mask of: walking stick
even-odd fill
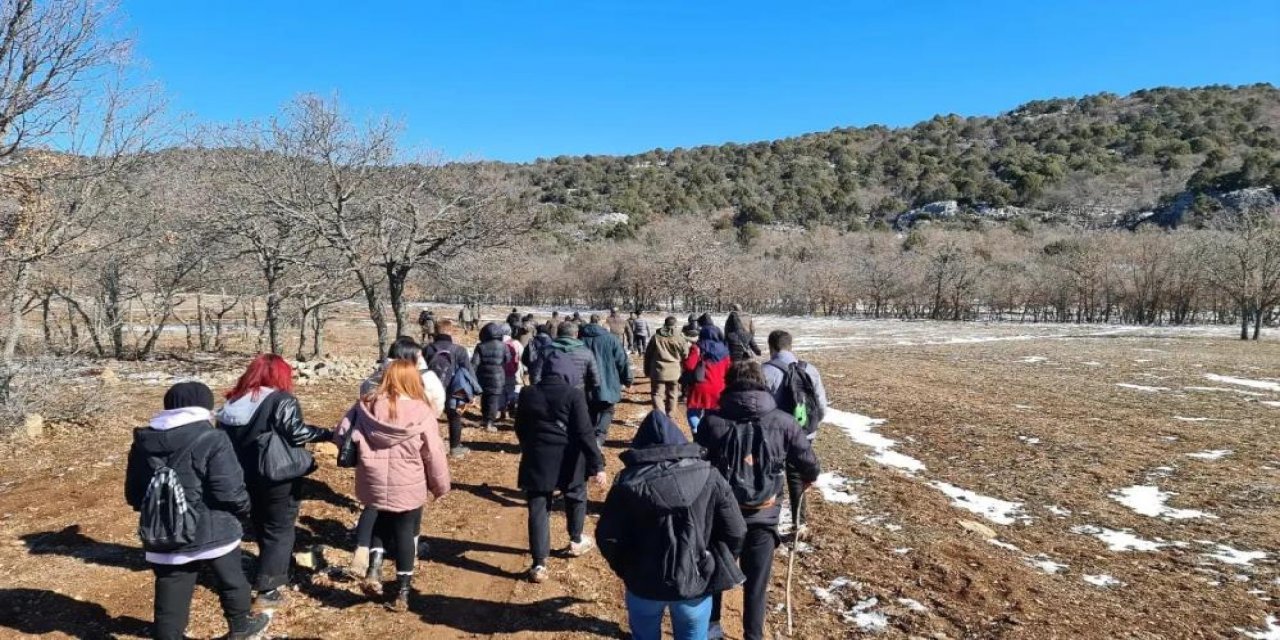
[[[792,593],[793,574],[796,557],[798,553],[801,534],[801,525],[797,521],[799,515],[803,513],[804,500],[807,493],[807,485],[798,498],[795,513],[797,517],[793,517],[793,547],[789,558],[786,585],[786,603],[788,636],[794,636]]]

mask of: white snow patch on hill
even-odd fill
[[[1123,586],[1124,583],[1109,575],[1103,574],[1087,575],[1081,576],[1084,581],[1090,584],[1101,588],[1105,588]]]
[[[987,496],[940,481],[934,481],[929,484],[938,489],[952,499],[953,506],[975,513],[992,522],[1007,525],[1012,524],[1020,520],[1024,521],[1031,519],[1022,512],[1023,504],[1019,502],[1013,502]]]
[[[874,427],[884,424],[885,420],[832,408],[828,408],[824,420],[840,429],[856,443],[869,447],[875,452],[868,457],[880,464],[901,469],[910,473],[922,471],[926,468],[921,461],[894,450],[898,443],[894,440],[874,432]]]
[[[828,502],[843,504],[856,504],[859,500],[859,496],[847,490],[849,483],[848,479],[836,473],[821,473],[814,485],[819,489],[824,500]]]
[[[1232,450],[1219,449],[1221,450],[1209,450],[1187,454],[1188,457],[1205,460],[1217,460],[1233,453]]]
[[[1259,630],[1247,629],[1236,627],[1235,630],[1240,633],[1253,640],[1280,640],[1280,625],[1277,620],[1276,616],[1267,616],[1265,623],[1265,627]]]
[[[1137,485],[1123,488],[1111,494],[1111,498],[1139,514],[1151,517],[1161,517],[1173,519],[1189,519],[1202,518],[1217,519],[1214,515],[1198,510],[1173,508],[1164,504],[1176,493],[1160,491],[1158,487],[1151,485]]]
[[[1145,393],[1157,393],[1171,390],[1169,388],[1123,383],[1117,383],[1115,386]]]
[[[1147,540],[1141,538],[1131,533],[1090,525],[1082,525],[1071,528],[1072,533],[1092,536],[1097,538],[1106,544],[1111,551],[1156,551],[1165,546],[1169,546],[1169,543]]]
[[[1256,561],[1265,559],[1269,556],[1266,552],[1258,551],[1245,551],[1234,548],[1224,544],[1215,545],[1216,551],[1203,554],[1207,557],[1225,564],[1237,566],[1250,566]]]
[[[1253,380],[1207,373],[1204,377],[1210,381],[1241,386],[1275,392],[1280,392],[1280,383],[1265,381]]]

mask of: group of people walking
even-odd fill
[[[259,637],[271,615],[251,612],[281,607],[289,577],[303,478],[317,467],[305,444],[329,440],[338,447],[337,466],[354,468],[356,495],[363,508],[354,528],[355,546],[350,572],[367,594],[394,610],[407,610],[426,504],[450,491],[449,461],[467,454],[461,438],[463,411],[478,397],[483,428],[493,430],[509,416],[521,450],[516,480],[526,497],[531,565],[526,577],[536,583],[550,579],[550,513],[558,493],[565,510],[570,558],[599,550],[627,587],[626,606],[635,639],[659,638],[663,612],[670,608],[678,638],[720,638],[720,593],[741,585],[745,590],[743,623],[747,640],[761,639],[783,491],[789,491],[793,522],[803,527],[800,495],[818,477],[819,464],[810,444],[827,401],[816,369],[791,354],[791,335],[777,330],[768,337],[770,360],[761,367],[751,318],[736,308],[721,330],[708,314],[694,319],[696,338],[669,316],[652,336],[641,313],[559,317],[540,324],[513,309],[505,322],[484,324],[474,351],[453,342],[453,320],[419,316],[424,347],[410,337],[398,338],[334,430],[308,425],[292,392],[292,369],[277,355],[255,357],[216,413],[213,392],[198,382],[179,383],[167,392],[163,410],[135,435],[126,476],[126,498],[140,514],[139,535],[155,575],[155,638],[183,638],[198,572],[209,569],[233,639]],[[587,483],[608,486],[603,452],[616,406],[635,380],[628,353],[641,353],[653,405],[622,457],[624,468],[608,493],[594,537],[586,533]],[[241,521],[246,521],[259,550],[252,584],[240,566]],[[673,419],[683,395],[692,442]],[[395,564],[395,580],[384,587],[381,573],[387,559]],[[448,421],[448,446],[440,435],[439,418]],[[471,307],[462,323],[479,321]]]

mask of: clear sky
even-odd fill
[[[404,122],[407,144],[435,148],[450,156],[520,161],[566,154],[613,154],[731,141],[746,142],[865,124],[908,125],[938,113],[997,114],[1028,100],[1153,87],[1280,82],[1280,0],[1086,1],[1082,0],[805,2],[618,0],[405,1],[397,2],[124,0],[122,7],[147,74],[163,84],[173,109],[206,122],[266,117],[300,92],[335,93],[355,114],[388,114]]]

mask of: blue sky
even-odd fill
[[[385,2],[124,0],[123,8],[146,74],[163,84],[173,109],[205,122],[267,117],[300,92],[335,93],[357,115],[387,114],[404,122],[406,144],[437,149],[449,156],[521,161],[564,154],[613,154],[732,141],[746,142],[865,124],[908,125],[938,113],[995,114],[1029,100],[1170,85],[1280,83],[1280,1],[878,1],[872,2],[524,1]]]

